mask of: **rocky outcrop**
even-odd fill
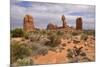
[[[62,15],[61,19],[63,23],[62,25],[64,25],[61,27],[66,28],[67,28],[67,23],[64,15]]]
[[[23,24],[23,28],[25,32],[28,32],[33,31],[34,27],[35,29],[33,17],[31,15],[27,15],[24,17]]]
[[[76,30],[82,30],[82,18],[80,17],[76,19]]]
[[[52,23],[50,23],[47,25],[47,29],[52,30],[57,29],[57,26]]]
[[[35,29],[36,29],[34,25],[34,20],[32,16],[31,15],[27,15],[24,17],[23,24],[23,30],[26,32],[30,32],[34,30]],[[65,29],[66,31],[70,31],[71,29],[71,31],[75,30],[75,28],[72,28],[67,25],[66,19],[64,15],[62,15],[61,18],[62,22],[62,26],[57,27],[59,26],[52,24],[54,23],[50,23],[47,25],[47,29],[53,30],[56,29]],[[79,17],[76,19],[76,30],[82,30],[82,19],[83,18]]]

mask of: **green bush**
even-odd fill
[[[28,33],[24,33],[24,37],[25,39],[29,39],[29,35],[31,34]]]
[[[64,35],[64,32],[62,31],[57,31],[57,33],[56,31],[57,35]]]
[[[88,35],[92,35],[95,36],[95,30],[84,30],[83,33]]]
[[[73,32],[71,33],[74,37],[75,36],[79,35],[79,32]]]
[[[28,45],[23,43],[22,44],[18,42],[15,42],[11,44],[11,63],[16,62],[18,58],[19,59],[24,59],[22,58],[27,57],[31,55],[32,53],[32,51]]]
[[[23,37],[24,35],[24,33],[22,29],[18,28],[17,28],[13,30],[11,30],[11,37]]]
[[[41,47],[36,50],[38,51],[36,51],[38,55],[46,55],[48,53],[48,49],[45,47]]]
[[[40,44],[38,43],[34,43],[36,42],[32,43],[31,47],[33,51],[36,51],[39,47]]]
[[[36,29],[32,32],[36,34],[40,33],[40,29]]]
[[[48,30],[47,31],[47,35],[49,36],[53,34],[55,32]]]
[[[32,42],[37,41],[39,41],[42,35],[40,34],[33,34],[29,36],[29,40]]]
[[[55,47],[58,46],[61,42],[60,37],[55,34],[50,34],[52,35],[49,35],[48,39],[51,41],[48,41],[44,44],[51,47]]]
[[[29,43],[31,46],[32,52],[33,50],[32,55],[44,55],[48,53],[48,47],[47,46],[43,46],[45,45],[40,43],[40,42],[32,42],[31,44]]]
[[[39,34],[46,35],[47,34],[47,30],[41,30],[41,33]]]

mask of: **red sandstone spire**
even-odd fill
[[[80,17],[79,16],[76,20],[76,29],[78,30],[82,30],[82,18]]]
[[[33,31],[34,27],[35,29],[34,24],[33,17],[30,15],[26,15],[24,18],[23,23],[24,21],[23,26],[24,31],[28,32]]]
[[[64,29],[65,27],[66,29],[67,25],[66,19],[64,15],[62,15],[61,19],[63,23],[63,25],[62,23]]]

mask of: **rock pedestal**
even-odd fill
[[[80,17],[76,19],[76,30],[82,30],[82,18]]]
[[[31,15],[27,15],[24,17],[23,24],[23,28],[25,32],[28,32],[33,31],[34,27],[35,29],[34,24],[33,17]]]
[[[63,24],[63,28],[67,28],[67,23],[64,15],[62,15],[61,19],[63,23],[62,26]]]

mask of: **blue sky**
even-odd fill
[[[93,5],[81,5],[62,3],[51,3],[35,2],[29,2],[21,1],[11,0],[11,29],[14,28],[22,27],[23,25],[23,17],[27,14],[32,15],[35,23],[35,26],[38,28],[46,28],[47,24],[49,23],[53,23],[57,25],[57,26],[61,26],[62,25],[61,18],[62,15],[65,15],[66,19],[68,25],[71,26],[75,27],[76,22],[76,18],[78,17],[82,17],[83,19],[83,28],[86,29],[94,29],[95,27],[95,6]]]

